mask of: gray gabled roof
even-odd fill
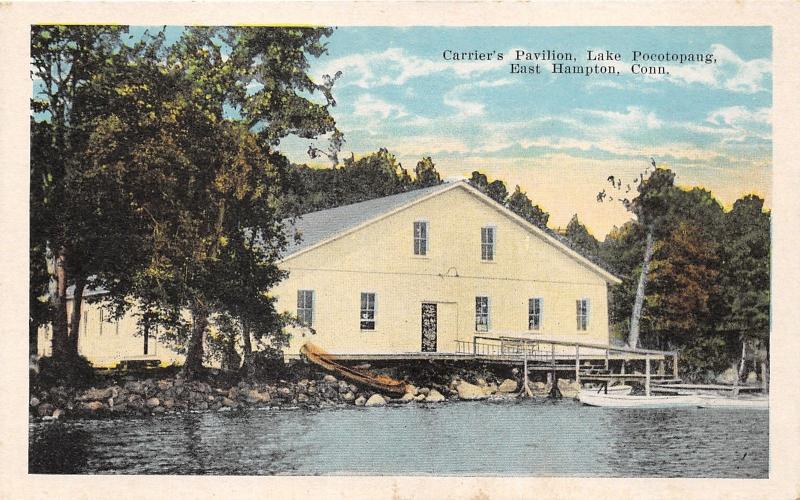
[[[453,187],[453,183],[444,183],[439,185],[415,190],[306,214],[299,217],[293,223],[289,220],[283,221],[290,239],[289,244],[283,254],[284,259],[290,256],[401,207],[427,196],[444,190]],[[295,230],[300,235],[300,241],[296,241],[293,237]]]

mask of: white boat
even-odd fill
[[[764,397],[756,398],[736,398],[714,395],[698,395],[699,402],[698,406],[702,408],[722,408],[763,409],[765,410],[769,408],[769,399]]]
[[[633,396],[625,394],[616,394],[612,393],[606,394],[583,390],[578,395],[579,401],[585,405],[601,407],[630,408],[665,408],[688,407],[698,407],[700,403],[699,397],[693,395],[659,396]]]

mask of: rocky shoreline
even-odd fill
[[[484,378],[476,377],[470,382],[457,376],[447,384],[431,384],[418,386],[408,383],[406,393],[400,398],[390,397],[382,393],[341,380],[329,374],[320,374],[295,381],[282,380],[266,383],[240,381],[234,384],[217,381],[186,381],[178,376],[166,378],[139,378],[129,375],[83,390],[59,386],[31,391],[30,413],[32,420],[54,420],[78,418],[102,418],[119,415],[140,416],[154,416],[190,411],[231,411],[252,408],[287,408],[312,410],[353,406],[360,407],[413,404],[435,404],[447,401],[498,400],[513,400],[521,395],[519,381],[510,378],[488,382]],[[565,397],[574,397],[580,387],[572,381],[559,380],[559,388]],[[541,381],[529,384],[534,395],[546,396],[551,389]]]

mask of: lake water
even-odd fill
[[[147,418],[70,421],[65,423],[34,423],[30,424],[29,471],[35,473],[316,475],[453,475],[768,478],[768,411],[716,409],[612,409],[585,407],[573,401],[498,403],[479,402],[421,406],[334,409],[309,412],[298,410],[255,410],[238,413],[194,413]]]

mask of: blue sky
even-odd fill
[[[517,184],[551,214],[551,227],[564,226],[575,212],[601,239],[613,225],[623,224],[630,216],[621,206],[595,203],[595,197],[610,173],[634,178],[653,156],[659,164],[675,170],[679,185],[706,187],[728,206],[738,197],[753,192],[769,199],[771,178],[771,30],[767,27],[659,28],[506,28],[502,27],[456,28],[422,27],[404,28],[342,27],[328,39],[328,54],[313,62],[312,73],[318,76],[343,71],[333,91],[338,104],[333,113],[346,140],[343,154],[360,156],[386,146],[410,171],[421,157],[430,155],[446,177],[465,176],[477,168],[491,177],[504,179],[511,189]],[[587,49],[606,49],[622,53],[623,62],[615,63],[624,74],[616,76],[551,75],[545,63],[541,75],[510,74],[511,53],[514,49],[571,51],[583,65]],[[714,53],[717,64],[664,63],[671,74],[664,76],[629,75],[632,49],[650,53]],[[445,50],[506,52],[505,61],[445,61],[441,53]],[[296,162],[307,162],[307,141],[288,139],[281,144],[285,153]]]
[[[311,72],[316,78],[342,71],[333,91],[338,105],[331,110],[346,141],[341,156],[364,155],[386,146],[411,171],[421,157],[430,155],[445,178],[467,177],[473,169],[505,181],[511,192],[516,184],[551,215],[550,227],[563,227],[575,213],[599,239],[631,217],[620,204],[598,204],[594,198],[610,174],[633,180],[652,158],[675,172],[678,185],[708,188],[727,207],[744,194],[757,193],[770,203],[772,160],[770,108],[772,103],[771,31],[769,27],[462,27],[340,27],[327,40],[328,54],[312,61]],[[585,64],[586,51],[605,49],[621,53],[623,61],[615,63],[622,75],[550,75],[548,63],[542,63],[543,75],[510,74],[511,55],[515,49],[571,52],[579,59],[571,64]],[[648,53],[713,53],[717,64],[663,62],[671,74],[664,76],[632,75],[629,71],[633,49]],[[503,61],[447,61],[441,56],[444,51],[497,51],[507,55]],[[293,162],[315,164],[306,154],[310,141],[289,137],[279,147]],[[168,42],[177,39],[183,28],[168,27]],[[145,27],[131,28],[132,40],[141,36]]]

